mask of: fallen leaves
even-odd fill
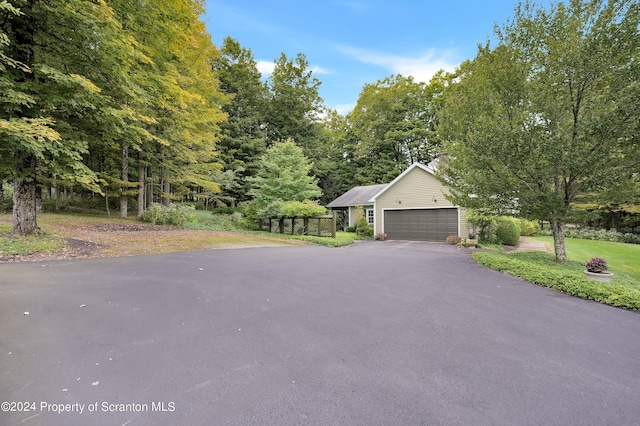
[[[114,257],[223,248],[241,248],[286,245],[298,245],[303,243],[293,240],[283,240],[268,236],[226,231],[180,229],[172,226],[150,224],[138,222],[133,219],[113,219],[92,216],[53,214],[38,215],[39,225],[49,233],[60,236],[66,241],[64,247],[57,251],[20,256],[15,256],[10,259],[0,259],[0,261],[22,261],[50,259],[63,259],[101,257]],[[0,215],[0,222],[10,221],[10,215]]]

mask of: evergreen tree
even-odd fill
[[[238,41],[228,37],[223,41],[220,51],[220,57],[213,61],[213,67],[220,82],[220,90],[232,98],[222,109],[227,115],[227,120],[220,125],[222,135],[217,147],[220,153],[219,159],[223,165],[227,184],[223,185],[223,193],[218,197],[221,201],[234,205],[239,202],[249,199],[247,186],[228,182],[231,176],[235,182],[243,182],[248,177],[255,176],[259,166],[258,162],[265,149],[265,133],[263,129],[263,114],[266,98],[266,91],[261,81],[261,76],[256,63],[250,50],[241,47]]]
[[[257,209],[263,208],[276,201],[301,201],[315,199],[322,195],[321,191],[317,184],[317,179],[309,174],[313,166],[305,156],[301,148],[297,146],[292,140],[288,140],[277,143],[267,150],[261,159],[258,175],[247,180],[253,185],[250,193],[254,198],[254,203]]]

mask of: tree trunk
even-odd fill
[[[611,228],[615,230],[616,232],[620,232],[620,211],[612,211],[612,224]]]
[[[138,170],[138,184],[137,207],[137,218],[140,220],[145,209],[145,184],[146,168],[142,161],[142,153],[140,153],[139,163]]]
[[[36,160],[34,156],[24,154],[16,161],[16,174],[13,185],[13,232],[18,233],[23,236],[42,232],[37,225],[36,212],[36,189],[35,168]]]
[[[129,165],[128,150],[128,145],[125,140],[122,143],[122,172],[121,179],[124,183],[128,183],[128,169]],[[124,184],[121,186],[120,203],[120,218],[122,219],[127,218],[128,212],[128,197],[126,193],[128,189]]]
[[[170,184],[167,179],[167,176],[166,169],[164,169],[163,174],[163,178],[161,186],[161,204],[165,206],[165,207],[169,207],[171,201],[169,197],[170,193]]]
[[[549,221],[552,229],[554,244],[554,249],[556,260],[563,262],[567,261],[566,253],[565,236],[565,221],[554,219]]]

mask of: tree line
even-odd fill
[[[111,199],[119,199],[119,215],[125,218],[134,199],[138,216],[153,201],[167,204],[174,200],[200,200],[208,205],[236,207],[262,198],[256,191],[265,154],[279,142],[294,141],[322,193],[314,195],[323,205],[354,186],[389,182],[414,162],[429,163],[438,153],[449,152],[448,168],[441,176],[452,189],[457,204],[500,211],[517,211],[529,218],[552,221],[560,241],[563,227],[577,203],[591,203],[600,208],[616,209],[638,202],[639,52],[639,5],[631,0],[573,0],[543,8],[527,1],[517,6],[513,19],[496,29],[496,45],[480,44],[476,57],[462,63],[454,73],[439,72],[428,83],[395,74],[363,87],[353,111],[343,116],[325,107],[318,90],[320,85],[302,52],[290,59],[284,54],[274,60],[274,72],[264,79],[250,50],[229,36],[216,48],[199,19],[205,6],[201,0],[96,1],[70,0],[19,0],[0,4],[0,181],[13,183],[14,231],[26,234],[37,230],[35,212],[40,193],[57,200],[65,194],[100,194],[108,211]]]

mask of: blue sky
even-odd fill
[[[251,50],[263,74],[272,69],[273,62],[283,51],[291,60],[299,53],[305,53],[315,77],[321,81],[320,93],[327,106],[344,114],[353,108],[364,85],[394,74],[410,75],[420,81],[427,81],[439,69],[453,71],[463,60],[475,57],[478,43],[483,43],[493,36],[494,23],[502,25],[513,16],[517,0],[471,0],[467,1],[399,0],[323,0],[313,1],[291,0],[208,0],[204,21],[215,45],[220,46],[224,38],[229,35],[239,41],[242,46]]]

